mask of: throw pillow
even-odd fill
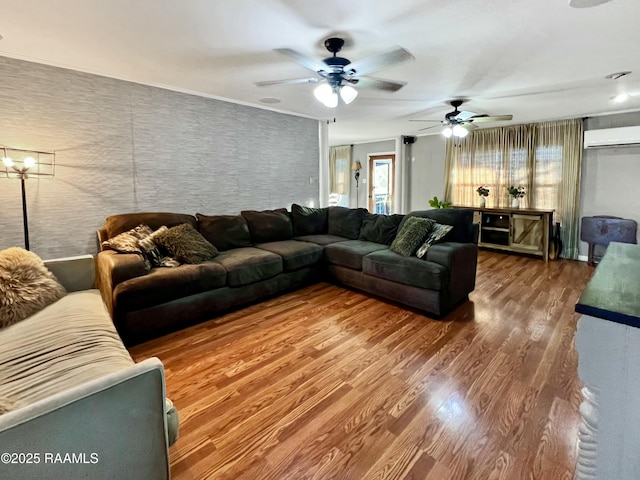
[[[155,243],[155,239],[161,234],[163,234],[169,230],[166,226],[161,226],[160,228],[138,241],[139,246],[146,258],[148,259],[152,266],[159,267],[175,267],[180,265],[180,262],[170,256],[164,255],[163,254]]]
[[[324,234],[327,233],[328,212],[328,208],[315,208],[307,207],[296,204],[292,204],[291,209],[291,215],[294,231],[294,235],[299,236]]]
[[[442,224],[450,225],[454,227],[447,236],[447,241],[463,243],[476,242],[476,236],[473,221],[474,210],[471,208],[443,208],[420,211],[414,211],[409,213],[405,218],[415,216],[432,219],[436,222]]]
[[[397,234],[398,228],[403,216],[398,214],[390,215],[384,215],[370,214],[368,213],[364,219],[361,227],[359,239],[387,245],[391,245]]]
[[[293,235],[293,226],[287,210],[283,209],[258,211],[242,211],[241,214],[247,222],[251,237],[252,243],[264,243],[291,239]]]
[[[435,220],[419,217],[409,217],[403,224],[395,239],[390,246],[390,250],[407,257],[412,255],[423,241],[435,223]]]
[[[20,321],[41,310],[65,296],[67,292],[54,275],[45,267],[44,263],[36,254],[17,247],[12,247],[0,252],[0,329]]]
[[[179,262],[191,264],[197,264],[212,260],[218,255],[217,249],[189,224],[184,224],[175,226],[159,233],[153,237],[155,243],[163,247]]]
[[[132,229],[136,226],[141,224],[148,225],[153,231],[161,226],[173,227],[185,223],[190,223],[194,228],[198,226],[196,219],[193,215],[164,212],[141,212],[139,213],[133,213],[112,215],[107,217],[105,223],[108,238],[112,238],[119,234]]]
[[[435,223],[430,231],[427,235],[421,247],[417,250],[416,255],[419,258],[423,258],[426,254],[429,248],[433,245],[441,241],[454,227],[450,225]]]
[[[144,224],[141,224],[134,228],[119,234],[101,243],[104,249],[109,249],[117,251],[121,253],[136,253],[142,255],[143,253],[138,242],[142,239],[152,234],[153,230],[148,226]]]
[[[198,219],[200,232],[208,241],[220,251],[243,247],[247,247],[251,246],[251,241],[250,234],[247,222],[241,215],[227,215],[209,216],[198,213],[196,215]]]
[[[367,210],[363,208],[352,209],[344,207],[339,207],[329,207],[328,214],[328,234],[344,237],[349,239],[356,240],[359,238],[361,225],[366,214]]]

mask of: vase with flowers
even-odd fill
[[[509,194],[512,198],[512,208],[519,208],[520,204],[520,198],[523,198],[525,195],[525,187],[523,186],[513,187],[515,186],[510,186],[507,190]]]
[[[483,185],[477,188],[476,191],[480,197],[480,207],[485,209],[486,205],[486,197],[488,196],[490,192],[489,188]]]

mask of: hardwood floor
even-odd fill
[[[362,293],[322,283],[229,314],[131,349],[136,361],[155,355],[165,364],[167,393],[180,411],[180,440],[171,449],[171,471],[173,480],[202,479],[418,479],[441,480],[466,479],[573,479],[580,399],[576,352],[573,343],[577,317],[573,311],[575,302],[594,270],[584,263],[564,260],[546,263],[538,259],[480,251],[476,289],[468,302],[440,321]]]

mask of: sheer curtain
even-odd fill
[[[503,207],[511,205],[511,198],[506,190],[510,186],[524,186],[527,192],[521,202],[522,207],[545,209],[554,209],[554,221],[562,224],[561,234],[563,243],[563,257],[576,259],[578,254],[579,192],[582,157],[583,124],[581,119],[574,119],[472,131],[465,139],[451,139],[447,140],[445,175],[445,198],[455,205],[479,205],[479,197],[475,190],[483,184],[491,190],[487,202],[487,207]]]
[[[349,145],[338,146],[330,147],[329,158],[329,185],[330,191],[329,200],[329,204],[335,206],[337,205],[342,206],[349,207],[350,187],[350,172],[352,152],[352,147]]]

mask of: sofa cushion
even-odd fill
[[[323,234],[327,233],[328,217],[328,207],[322,208],[315,208],[307,207],[296,204],[292,204],[291,209],[291,215],[294,231],[294,235],[298,236],[309,235]]]
[[[346,267],[358,270],[362,270],[362,260],[364,256],[370,253],[382,250],[386,250],[388,247],[382,244],[360,240],[351,240],[332,244],[325,246],[325,258],[329,263]]]
[[[390,247],[392,251],[408,257],[414,254],[436,222],[431,219],[416,217],[410,217],[407,221],[402,223],[397,235]]]
[[[294,240],[302,241],[307,242],[314,243],[318,245],[324,246],[328,245],[332,243],[344,241],[348,240],[347,238],[339,236],[327,234],[320,234],[316,235],[308,235],[295,237]]]
[[[226,285],[227,272],[220,264],[211,261],[196,265],[185,264],[174,268],[153,268],[145,275],[127,280],[117,285],[114,291],[115,307],[120,310],[124,309],[128,311],[137,310],[150,307],[195,294],[222,287]]]
[[[67,292],[54,275],[46,267],[41,259],[34,253],[18,247],[11,247],[0,252],[0,329],[25,319],[64,297]]]
[[[197,264],[212,260],[218,254],[218,250],[209,242],[196,230],[189,224],[182,224],[168,229],[160,229],[152,235],[154,243],[165,248],[173,258],[182,263],[193,264]]]
[[[399,214],[389,215],[381,215],[366,213],[361,227],[359,239],[387,245],[391,245],[396,236],[400,224],[404,216]]]
[[[447,268],[439,264],[423,260],[416,257],[406,257],[387,249],[368,254],[363,258],[362,267],[363,273],[377,277],[411,286],[434,290],[441,290],[448,285],[449,275]]]
[[[252,243],[261,243],[272,242],[291,239],[293,235],[293,227],[288,211],[284,209],[257,211],[242,211],[241,214],[247,222],[251,237]]]
[[[233,287],[245,285],[249,284],[275,276],[283,271],[283,262],[282,257],[273,253],[261,249],[249,247],[228,250],[219,254],[214,260],[225,268],[227,275],[227,285]]]
[[[284,271],[293,271],[298,269],[316,264],[322,260],[323,248],[319,245],[307,242],[292,240],[286,240],[275,242],[263,243],[255,245],[256,248],[262,249],[273,253],[282,257]]]
[[[442,240],[463,243],[474,243],[476,239],[473,223],[473,209],[467,208],[447,208],[445,209],[437,209],[418,211],[414,211],[407,214],[403,220],[403,224],[409,217],[414,216],[426,218],[430,218],[441,224],[450,225],[454,227]],[[401,222],[400,228],[403,226]]]
[[[121,341],[107,312],[98,290],[86,290],[70,293],[58,301],[26,319],[3,330],[0,352],[0,391],[19,406],[25,406],[82,384],[131,367],[134,363]]]
[[[251,239],[248,225],[244,217],[240,215],[223,215],[209,216],[197,213],[198,225],[200,233],[213,245],[220,251],[243,247],[247,247],[251,246]]]
[[[141,213],[133,213],[113,215],[106,218],[105,226],[108,238],[111,238],[119,234],[135,228],[140,224],[148,225],[153,231],[164,225],[170,227],[185,223],[190,223],[194,228],[198,226],[196,219],[193,215],[162,212],[143,212]]]
[[[339,207],[329,207],[328,212],[328,234],[344,237],[352,240],[356,240],[359,238],[361,226],[367,210],[363,208],[352,209],[344,207]]]

